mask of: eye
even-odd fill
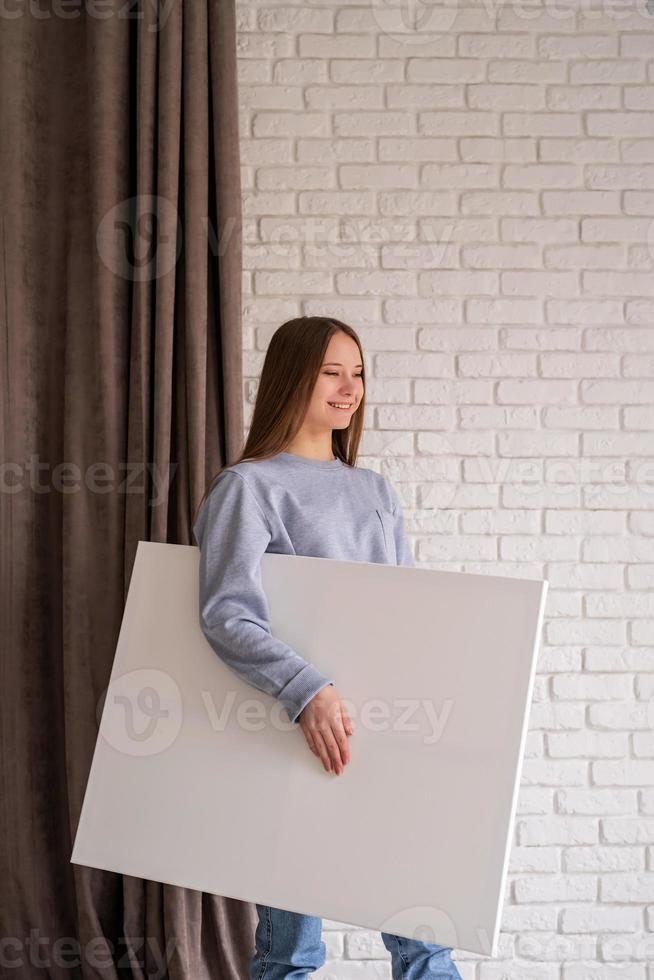
[[[338,374],[338,372],[324,371],[325,374],[334,376]],[[354,376],[356,377],[362,377],[362,373],[359,373]]]

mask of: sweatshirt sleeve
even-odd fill
[[[321,688],[333,683],[282,641],[271,634],[267,598],[262,586],[260,561],[271,538],[268,522],[253,492],[243,477],[234,470],[226,470],[217,477],[192,528],[200,550],[199,575],[199,608],[201,628],[210,645],[223,662],[253,687],[278,699],[284,704],[293,723],[299,724],[298,717],[305,706]]]
[[[412,549],[405,530],[405,522],[402,504],[396,491],[390,482],[387,481],[390,489],[392,501],[392,512],[395,521],[394,526],[394,532],[397,560],[397,564],[400,565],[415,567],[415,562],[413,558]]]

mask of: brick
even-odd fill
[[[624,242],[646,242],[651,224],[651,219],[619,216],[621,217],[591,218],[582,218],[581,223],[581,236],[583,242],[619,241]]]
[[[256,110],[300,110],[304,107],[303,92],[302,87],[295,85],[250,85],[239,86],[239,104],[243,107]]]
[[[521,244],[509,245],[464,245],[461,251],[461,259],[463,267],[482,269],[504,269],[538,268],[540,264],[540,249],[535,245]]]
[[[546,902],[595,901],[597,896],[597,885],[595,876],[579,875],[563,875],[559,873],[550,875],[521,876],[515,883],[515,891],[516,901],[529,903],[535,901]]]
[[[418,168],[409,164],[401,165],[368,164],[364,165],[344,164],[339,167],[339,176],[341,185],[344,189],[387,188],[413,188],[418,186]]]
[[[559,5],[540,10],[521,5],[508,8],[501,8],[498,14],[497,23],[498,30],[504,30],[517,33],[526,32],[537,34],[553,32],[560,34],[574,33],[576,25],[575,10]]]
[[[380,137],[378,144],[378,158],[380,162],[405,162],[458,161],[456,140],[452,138],[424,137]]]
[[[468,110],[464,112],[449,111],[433,112],[424,111],[419,113],[418,128],[420,133],[429,136],[437,135],[444,136],[486,136],[499,135],[499,117],[490,112]]]
[[[617,59],[615,60],[591,60],[581,63],[575,63],[570,66],[570,81],[572,85],[593,86],[606,82],[612,85],[641,82],[645,81],[645,67],[643,63],[636,60]]]
[[[464,377],[527,377],[536,375],[536,356],[532,354],[504,353],[484,354],[486,353],[461,353],[457,358],[459,374]]]
[[[584,817],[564,817],[557,815],[543,818],[534,817],[518,821],[517,832],[519,844],[527,846],[539,845],[535,850],[540,850],[542,846],[557,844],[572,844],[585,845],[599,843],[599,822],[596,818]],[[564,734],[560,738],[580,738],[580,735]]]
[[[286,112],[260,111],[255,114],[253,121],[253,136],[258,137],[319,136],[328,136],[330,132],[330,119],[328,114],[313,112]]]
[[[620,361],[619,356],[614,354],[570,353],[549,352],[539,355],[540,375],[545,378],[571,378],[620,377]]]
[[[566,66],[564,62],[544,61],[539,62],[530,57],[522,60],[513,60],[505,55],[519,56],[519,52],[505,42],[519,42],[523,50],[527,47],[526,41],[529,45],[529,51],[534,47],[534,39],[523,35],[518,37],[514,35],[503,38],[505,45],[501,52],[502,60],[490,61],[488,67],[488,81],[492,83],[530,83],[551,84],[564,82],[566,78]]]
[[[543,58],[550,58],[561,61],[602,58],[606,58],[618,55],[618,36],[612,31],[606,35],[586,36],[565,36],[557,33],[543,36],[537,38],[537,45],[538,55]]]
[[[514,110],[525,111],[545,109],[545,95],[542,86],[523,84],[519,86],[508,84],[481,84],[469,84],[467,91],[468,104],[471,109],[492,110],[497,112]]]
[[[403,377],[435,377],[440,378],[444,376],[452,377],[454,373],[454,359],[452,355],[448,354],[416,352],[417,353],[407,353],[377,354],[375,358],[375,372],[378,377],[398,376]]]
[[[475,56],[468,58],[463,57],[451,58],[432,58],[428,60],[419,58],[408,58],[406,62],[406,80],[410,83],[464,84],[483,81],[485,73],[485,65]],[[459,55],[464,54],[460,49]],[[461,37],[460,42],[465,39]]]
[[[555,112],[582,112],[588,109],[619,109],[622,104],[622,97],[618,85],[551,85],[547,91],[547,108]],[[592,66],[596,62],[590,62]]]
[[[591,136],[634,137],[654,131],[654,113],[640,112],[623,113],[619,112],[589,112],[587,118],[587,132]]]
[[[365,139],[343,138],[315,139],[308,138],[306,139],[298,138],[296,144],[298,163],[318,163],[323,164],[330,163],[369,162],[373,161],[373,149],[369,141]]]
[[[574,215],[583,217],[587,215],[613,215],[620,212],[620,202],[619,195],[616,191],[568,190],[547,190],[542,192],[542,200],[543,210],[546,215]]]
[[[487,191],[464,191],[461,195],[460,208],[462,214],[529,216],[539,215],[540,211],[537,195],[533,192],[523,191],[510,191],[491,190]]]
[[[595,189],[644,189],[648,190],[654,188],[654,165],[624,165],[620,166],[614,165],[589,165],[585,167],[587,187]]]
[[[277,32],[307,32],[331,34],[334,28],[334,16],[332,11],[290,6],[273,9],[261,9],[258,13],[258,29],[265,33]]]
[[[547,733],[546,740],[548,755],[552,758],[621,758],[629,753],[629,735],[618,733],[608,733],[587,731],[580,733]],[[592,844],[599,838],[595,837],[592,841],[585,841]],[[597,829],[597,825],[593,823],[594,828]]]
[[[623,875],[608,875],[600,878],[600,902],[636,902],[641,903],[654,901],[654,874],[645,873],[638,875],[633,874]]]
[[[406,112],[386,110],[382,111],[354,111],[346,112],[336,111],[333,115],[333,131],[335,135],[344,137],[365,135],[369,137],[380,136],[392,136],[407,135],[415,132],[412,115]]]
[[[565,218],[519,217],[502,217],[500,221],[502,239],[506,242],[534,242],[542,244],[553,243],[562,244],[566,242],[571,243],[578,241],[579,236],[577,220]]]
[[[645,866],[644,853],[644,848],[608,847],[573,847],[565,849],[562,856],[563,869],[567,872],[580,873],[620,872],[642,872]]]
[[[530,59],[536,55],[536,42],[534,38],[526,35],[506,34],[494,33],[490,34],[460,34],[458,40],[458,54],[464,58],[468,57],[478,59],[504,58],[508,57]]]
[[[332,169],[328,167],[300,167],[296,166],[272,167],[263,165],[257,168],[257,186],[259,190],[277,190],[322,189],[335,186],[335,175]]]
[[[620,271],[594,272],[582,272],[584,291],[608,295],[639,295],[646,296],[652,291],[652,271],[644,272]]]
[[[309,85],[304,88],[304,98],[309,109],[350,109],[354,110],[379,109],[383,106],[383,94],[379,86],[373,85],[335,85],[327,83],[322,85]]]
[[[627,190],[624,193],[624,210],[627,215],[654,215],[654,193],[646,191],[641,192],[637,191]]]
[[[376,38],[372,35],[340,35],[306,33],[298,36],[298,53],[301,58],[374,58],[376,53]]]
[[[542,309],[540,300],[512,298],[504,298],[502,299],[470,299],[466,301],[466,320],[471,323],[481,323],[498,322],[506,324],[513,323],[519,324],[538,323],[542,322]]]
[[[579,164],[589,162],[616,162],[620,160],[620,148],[617,141],[606,138],[591,139],[587,137],[578,139],[554,138],[541,138],[539,147],[540,159],[544,162],[569,162]]]
[[[503,139],[495,137],[464,137],[459,140],[459,149],[462,160],[469,162],[532,162],[536,160],[536,141],[528,137]]]
[[[461,190],[480,188],[491,188],[499,186],[499,168],[485,163],[471,164],[456,164],[438,163],[425,165],[422,171],[422,183],[423,187],[440,188],[448,188],[456,187]]]
[[[301,214],[328,216],[335,214],[352,215],[365,215],[369,213],[372,207],[373,197],[372,192],[363,191],[301,191],[298,195],[298,209]]]
[[[535,271],[506,271],[501,273],[501,291],[506,295],[536,295],[575,296],[579,291],[579,275],[575,272]]]
[[[499,432],[497,437],[498,441],[498,455],[511,457],[578,456],[579,436],[575,433],[533,431],[528,433],[508,432]]]
[[[522,165],[510,164],[504,168],[503,179],[503,187],[514,189],[551,188],[560,187],[576,187],[579,183],[579,172],[578,167],[572,164],[549,164]]]
[[[272,79],[274,83],[299,85],[328,81],[328,64],[323,60],[318,58],[310,59],[289,58],[277,61],[272,67]]]
[[[590,298],[566,300],[552,299],[546,301],[545,305],[547,321],[551,323],[578,325],[604,323],[621,323],[623,319],[623,302],[611,300],[597,300]],[[589,336],[592,332],[586,331],[585,337]]]
[[[608,821],[604,815],[618,815],[633,814],[636,804],[634,790],[629,790],[612,788],[606,789],[594,787],[579,789],[564,789],[556,791],[556,804],[557,812],[564,814],[577,815],[595,815],[605,818],[601,821],[603,840],[610,840],[604,832]],[[580,915],[589,915],[588,919],[582,918],[587,924],[593,921],[593,913],[597,911],[601,918],[602,911],[591,908],[584,911],[580,910]],[[570,918],[569,927],[566,931],[587,931],[580,926],[579,930],[573,926],[576,921],[583,921]]]
[[[404,108],[409,109],[417,108],[452,109],[461,109],[465,107],[464,92],[463,87],[452,85],[421,84],[417,85],[412,85],[405,82],[400,85],[386,85],[386,103],[390,109]]]
[[[386,215],[426,214],[440,216],[444,214],[455,215],[456,211],[455,195],[450,191],[401,191],[395,192],[383,191],[379,193],[378,200],[379,214]],[[372,204],[369,205],[369,214],[372,209]]]
[[[384,295],[391,294],[398,294],[413,295],[416,290],[416,285],[414,272],[390,271],[354,272],[339,272],[335,274],[336,291],[352,295],[363,294]]]
[[[440,271],[429,271],[419,274],[419,286],[421,294],[430,296],[447,294],[461,296],[472,294],[495,294],[498,290],[499,281],[497,272],[464,270],[460,271]]]
[[[563,933],[632,933],[639,932],[641,928],[641,911],[634,907],[603,907],[589,906],[578,908],[566,908],[561,910],[560,928]]]
[[[419,43],[408,46],[407,41],[400,36],[393,36],[381,32],[378,37],[378,57],[383,58],[397,58],[404,59],[408,57],[429,59],[434,58],[451,57],[455,55],[457,39],[455,34],[446,34],[430,33],[427,29],[420,32]]]
[[[502,119],[502,136],[509,136],[568,137],[582,135],[581,119],[578,113],[554,113],[545,111],[529,113],[506,111]],[[612,135],[604,133],[596,133],[595,135]]]

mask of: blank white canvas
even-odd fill
[[[198,615],[198,548],[140,541],[71,860],[81,864],[495,956],[545,600],[548,582],[409,567],[265,553],[261,565],[272,631],[335,682],[356,728],[349,741],[351,761],[340,776],[328,774],[278,701],[247,684],[217,657],[201,631]]]

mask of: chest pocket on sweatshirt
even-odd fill
[[[391,512],[380,508],[376,508],[376,513],[381,523],[385,542],[386,551],[389,563],[396,564],[397,560],[394,533],[394,519]]]

